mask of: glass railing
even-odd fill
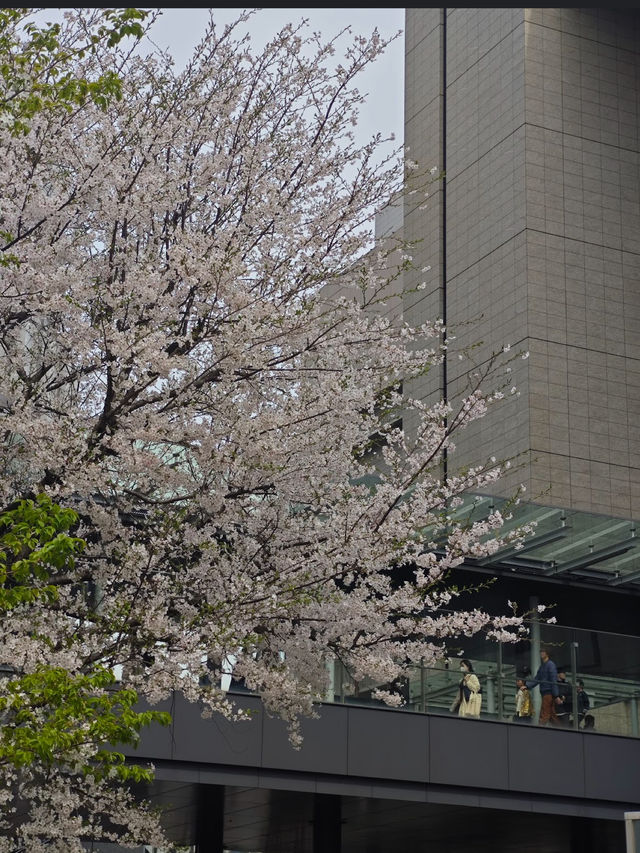
[[[436,666],[413,666],[407,676],[392,684],[367,681],[356,682],[338,660],[331,666],[331,685],[324,701],[340,703],[387,707],[376,695],[377,690],[399,693],[403,699],[400,710],[445,715],[459,714],[454,705],[460,694],[460,657],[470,660],[481,687],[480,719],[535,724],[539,722],[542,700],[538,686],[530,688],[531,716],[523,717],[516,714],[517,677],[532,682],[540,663],[540,648],[548,649],[557,669],[565,671],[565,680],[558,690],[565,701],[553,703],[556,718],[549,725],[601,733],[638,737],[640,733],[639,715],[640,693],[640,637],[537,623],[529,623],[530,637],[516,644],[500,644],[479,638],[467,641],[463,655],[442,660]],[[521,704],[520,711],[526,710],[526,702]]]

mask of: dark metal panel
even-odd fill
[[[414,783],[409,783],[403,784],[399,782],[373,782],[371,788],[372,796],[379,799],[398,800],[409,802],[427,803],[427,793],[426,786]]]
[[[154,779],[163,782],[176,782],[196,784],[200,781],[199,767],[196,765],[180,766],[178,763],[171,761],[164,762],[155,764]]]
[[[260,778],[260,773],[258,770],[238,768],[232,768],[206,767],[201,765],[199,771],[199,781],[205,782],[211,784],[220,784],[230,786],[253,787],[258,787]]]
[[[372,785],[359,780],[346,778],[325,778],[319,777],[316,782],[316,789],[318,793],[323,793],[338,794],[349,797],[362,797],[369,798],[373,796],[372,790]]]
[[[271,790],[287,790],[301,792],[315,793],[317,787],[315,777],[310,775],[299,775],[288,772],[283,772],[277,771],[273,772],[262,770],[259,775],[259,786],[262,788],[267,788]]]
[[[586,733],[582,737],[584,744],[585,768],[585,796],[608,800],[615,800],[640,805],[640,741]]]
[[[320,719],[307,719],[302,722],[303,745],[300,750],[295,750],[289,742],[285,723],[281,720],[264,715],[263,724],[262,767],[313,772],[347,774],[347,715],[344,708],[323,705]]]
[[[533,811],[533,805],[530,797],[513,793],[490,792],[478,796],[478,806],[485,808],[513,810],[528,812]]]
[[[254,697],[244,697],[237,704],[244,709],[250,709],[255,713],[252,720],[232,723],[216,713],[210,718],[202,718],[200,705],[187,702],[183,697],[177,695],[174,714],[174,736],[175,740],[173,756],[176,760],[218,764],[228,764],[260,767],[261,741],[262,730],[260,722],[264,713],[260,700]]]
[[[348,774],[352,775],[427,782],[429,719],[426,715],[350,707],[348,711]]]
[[[141,733],[141,737],[137,748],[128,746],[119,748],[121,752],[131,756],[133,760],[154,759],[167,759],[172,758],[173,726],[173,721],[170,727],[165,727],[155,723],[143,729]],[[143,701],[138,703],[136,710],[144,711],[148,710],[159,711],[167,711],[173,715],[174,711],[174,699],[169,699],[152,706]]]
[[[591,805],[577,805],[574,799],[559,797],[544,798],[544,809],[545,813],[550,814],[565,815],[577,817],[598,817],[599,815],[595,813]],[[616,819],[621,819],[619,810],[615,815]]]
[[[465,718],[432,716],[430,720],[429,759],[430,773],[430,781],[435,783],[466,786],[508,789],[508,765],[506,725],[496,724]]]
[[[584,796],[584,787],[582,735],[576,732],[528,725],[510,725],[502,727],[508,729],[509,755],[509,790],[526,791],[550,795],[580,797]]]
[[[536,814],[551,814],[587,817],[591,819],[606,819],[621,820],[622,811],[620,807],[598,801],[551,796],[519,794],[487,790],[454,788],[447,786],[427,786],[427,802],[433,804],[469,806],[496,809],[504,811],[532,812]]]
[[[174,761],[168,761],[156,765],[154,776],[158,781],[178,781],[196,784],[200,783],[248,787],[257,787],[259,783],[260,773],[258,769],[212,766],[195,763],[186,764],[182,765]]]
[[[452,805],[457,805],[477,807],[480,805],[480,796],[477,789],[466,790],[447,786],[436,789],[427,785],[426,796],[426,800],[429,804]]]

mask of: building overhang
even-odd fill
[[[637,524],[635,520],[528,502],[515,503],[508,499],[490,495],[468,494],[463,497],[461,505],[449,511],[448,516],[457,523],[470,524],[481,520],[498,511],[506,518],[504,525],[498,534],[502,536],[523,525],[534,524],[533,532],[525,536],[519,546],[506,545],[491,556],[479,559],[466,558],[464,568],[487,573],[536,577],[543,581],[560,582],[640,594],[640,539],[636,536]]]

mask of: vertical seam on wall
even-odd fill
[[[441,266],[442,270],[441,296],[442,320],[444,326],[443,343],[446,339],[447,331],[447,190],[446,184],[447,154],[447,11],[445,7],[442,12],[441,45],[441,73],[442,103],[441,126],[442,164],[443,177],[442,182],[442,238],[441,242],[442,252]],[[442,365],[442,394],[445,405],[448,401],[447,350],[444,351]],[[443,478],[446,482],[448,474],[448,453],[445,445],[443,452]],[[445,415],[444,425],[446,430],[448,426],[448,419]]]

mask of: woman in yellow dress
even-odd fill
[[[466,659],[462,659],[460,663],[460,668],[462,676],[459,686],[458,697],[456,703],[458,715],[462,717],[479,717],[480,715],[482,700],[482,694],[479,680],[473,669],[471,662]]]

